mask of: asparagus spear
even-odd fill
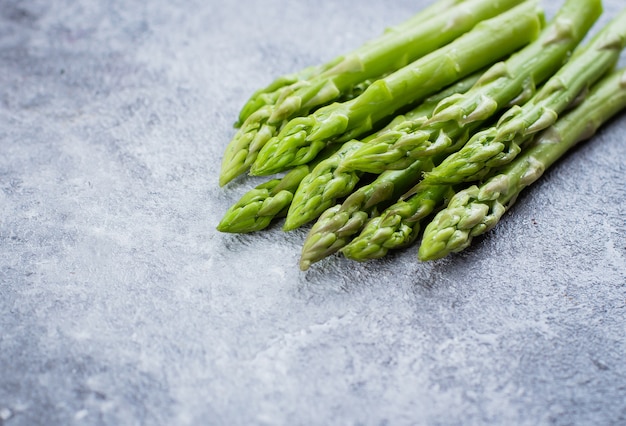
[[[347,195],[352,191],[360,179],[361,173],[344,169],[342,165],[346,157],[372,139],[383,135],[399,123],[408,120],[412,120],[430,115],[440,100],[452,94],[468,90],[471,85],[477,81],[479,73],[475,73],[461,80],[455,84],[430,97],[421,104],[403,115],[397,116],[385,127],[379,131],[367,137],[360,142],[355,140],[346,143],[343,148],[327,159],[319,163],[303,180],[297,189],[287,215],[284,228],[286,231],[295,229],[312,220],[317,218],[338,199]],[[409,169],[416,174],[412,177],[416,180],[421,177],[423,172],[431,169],[433,165],[431,161],[421,161]]]
[[[287,120],[295,116],[305,115],[317,107],[338,100],[341,95],[351,91],[353,87],[368,79],[377,78],[396,70],[448,43],[468,31],[479,21],[493,17],[518,4],[523,0],[467,0],[455,6],[450,6],[451,1],[436,3],[424,12],[412,27],[404,24],[400,30],[388,32],[386,36],[368,44],[339,60],[330,68],[304,82],[301,81],[281,90],[274,103],[268,103],[249,115],[226,149],[222,164],[221,182],[225,183],[234,177],[247,171],[257,157],[258,152],[271,137],[276,135],[280,126]],[[264,98],[269,99],[269,95],[265,94]]]
[[[289,120],[284,120],[279,124],[269,124],[266,121],[272,113],[272,108],[269,106],[263,106],[253,113],[237,132],[235,136],[226,149],[222,162],[222,170],[219,177],[219,182],[222,187],[233,179],[247,171],[255,160],[259,151],[266,142],[272,137],[276,135],[276,129]],[[338,100],[343,102],[351,100],[363,93],[375,80],[369,79],[355,85],[344,92]]]
[[[272,174],[293,166],[309,162],[331,140],[347,141],[368,131],[381,120],[391,115],[399,109],[418,102],[467,75],[494,62],[536,38],[541,28],[543,15],[538,9],[535,1],[524,3],[496,17],[480,22],[470,31],[449,44],[419,59],[371,85],[358,97],[348,102],[332,104],[317,110],[307,117],[298,117],[289,121],[277,136],[271,139],[264,145],[251,169],[251,173],[257,175]]]
[[[293,194],[302,180],[310,171],[311,165],[302,165],[293,169],[280,179],[273,179],[260,185],[249,191],[237,202],[229,208],[217,227],[218,231],[233,233],[247,233],[261,230],[269,226],[273,219],[285,214],[293,198]]]
[[[362,146],[362,142],[353,140],[346,143],[333,155],[318,164],[304,178],[297,189],[287,214],[283,230],[287,231],[295,229],[308,222],[315,219],[325,210],[333,204],[336,199],[351,192],[359,180],[359,176],[354,172],[339,172],[337,168],[343,158],[351,152]]]
[[[270,83],[267,87],[257,90],[244,105],[240,112],[237,127],[245,122],[248,117],[263,106],[276,104],[279,98],[285,97],[318,76],[329,70],[341,67],[340,64],[349,62],[351,58],[358,57],[376,47],[403,37],[407,33],[416,29],[455,6],[466,0],[439,0],[416,14],[407,20],[388,29],[378,37],[368,41],[358,48],[344,56],[339,56],[324,64],[308,67],[298,72],[281,76]]]
[[[552,165],[576,144],[593,136],[599,127],[616,114],[626,108],[626,68],[609,75],[596,84],[587,98],[578,106],[560,119],[551,127],[537,136],[529,147],[522,154],[483,184],[474,185],[457,193],[450,201],[448,206],[437,214],[431,223],[426,226],[422,243],[417,256],[423,261],[441,258],[452,252],[458,252],[466,248],[471,244],[472,238],[485,233],[492,229],[514,202],[523,189],[534,183]]]
[[[227,210],[217,227],[218,231],[232,233],[248,233],[262,230],[268,227],[274,219],[286,216],[293,199],[294,194],[304,178],[309,175],[318,164],[335,154],[341,146],[331,145],[326,148],[315,161],[292,169],[280,178],[274,178],[257,186],[246,193],[234,204]]]
[[[610,70],[617,62],[626,43],[626,9],[624,9],[587,44],[576,49],[573,56],[537,93],[530,101],[521,106],[514,106],[504,114],[496,125],[475,134],[462,149],[450,155],[439,165],[425,175],[425,181],[438,184],[451,184],[479,180],[486,176],[495,167],[501,166],[513,160],[519,153],[524,142],[528,141],[533,135],[555,123],[559,115],[584,95],[590,86]]]
[[[414,242],[417,237],[421,227],[421,221],[445,203],[446,198],[451,197],[454,193],[452,186],[446,185],[430,185],[421,181],[397,202],[383,211],[380,215],[368,221],[361,233],[340,251],[348,258],[359,261],[363,261],[382,257],[386,255],[390,249],[396,249],[408,246]]]
[[[360,188],[352,194],[341,204],[328,209],[322,214],[307,236],[303,247],[300,265],[301,269],[306,270],[310,265],[334,253],[347,244],[353,236],[360,232],[369,216],[385,203],[398,198],[419,180],[423,171],[432,168],[432,162],[428,159],[416,161],[408,167],[399,171],[392,170],[382,173],[372,182]],[[396,116],[392,122],[388,124],[386,128],[363,140],[365,144],[397,127],[398,123],[424,118],[431,115],[433,110],[440,101],[455,93],[463,93],[470,89],[478,80],[482,73],[480,71],[461,80],[453,85],[430,97],[417,107],[410,111],[406,115]],[[334,173],[341,173],[345,157],[338,166]]]
[[[567,0],[550,24],[543,31],[539,38],[505,61],[494,64],[471,90],[464,94],[455,94],[442,101],[430,119],[404,122],[385,135],[373,140],[344,161],[344,166],[349,169],[381,174],[384,169],[402,169],[417,158],[453,151],[467,142],[467,136],[476,128],[509,104],[518,104],[527,101],[534,93],[534,89],[557,71],[563,64],[601,14],[602,10],[601,0]]]
[[[303,245],[300,263],[300,268],[305,271],[310,265],[336,252],[350,242],[353,236],[361,231],[368,219],[378,207],[388,200],[397,199],[412,185],[420,179],[422,170],[432,167],[429,159],[416,161],[406,169],[398,170],[390,170],[381,174],[371,183],[361,187],[350,195],[343,203],[327,209],[313,226],[307,236]]]
[[[258,186],[248,192],[226,212],[217,229],[223,232],[244,233],[258,231],[268,227],[272,219],[286,215],[295,193],[302,181],[321,161],[325,160],[336,152],[341,147],[337,144],[328,146],[314,162],[294,168],[280,179],[273,179]],[[403,115],[396,116],[388,125],[363,140],[365,142],[382,134],[392,128],[398,123],[405,120],[411,120],[430,115],[439,101],[454,93],[461,93],[468,90],[479,78],[482,72],[478,72],[463,79],[437,94],[430,97],[417,107]],[[330,168],[326,172],[334,173],[335,169]],[[354,172],[351,176],[357,176]],[[320,178],[314,181],[320,182]],[[307,188],[309,192],[314,191]],[[323,188],[319,191],[323,192]]]

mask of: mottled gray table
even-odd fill
[[[428,1],[345,2],[302,0],[237,1],[1,0],[0,5],[0,426],[75,424],[117,425],[278,424],[293,425],[626,424],[626,220],[626,115],[611,121],[597,136],[571,153],[523,196],[498,227],[463,253],[428,265],[418,263],[412,248],[378,261],[357,265],[337,256],[303,273],[298,270],[299,252],[306,230],[283,233],[278,225],[259,235],[221,235],[214,228],[226,208],[259,180],[240,179],[223,189],[216,184],[219,164],[239,108],[252,91],[278,75],[330,59],[353,48],[426,5]],[[623,1],[606,0],[604,23]],[[549,16],[560,2],[544,4]]]

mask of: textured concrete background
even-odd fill
[[[588,143],[577,148],[525,194],[497,228],[460,255],[428,264],[417,263],[414,249],[396,253],[381,261],[355,265],[337,256],[301,274],[296,266],[305,230],[284,234],[277,226],[259,235],[221,235],[214,229],[225,209],[258,181],[243,178],[223,189],[216,186],[219,164],[239,108],[252,91],[278,75],[330,59],[353,48],[428,4],[427,0],[346,3],[334,1],[240,1],[1,0],[0,13],[0,425],[66,425],[317,424],[321,425],[626,424],[626,225],[623,212],[626,206],[626,115],[616,118]],[[606,0],[604,22],[624,3],[620,0]],[[544,3],[549,17],[562,1]]]

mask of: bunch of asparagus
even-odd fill
[[[468,248],[473,237],[492,229],[521,192],[575,144],[591,137],[602,124],[626,107],[626,71],[614,69],[626,44],[626,8],[585,42],[586,36],[602,13],[601,0],[567,0],[548,23],[536,0],[439,0],[426,9],[346,55],[292,75],[282,76],[254,94],[242,109],[237,124],[239,128],[224,155],[219,184],[224,185],[243,174],[275,177],[248,192],[226,212],[217,229],[223,232],[247,233],[261,230],[283,216],[285,232],[314,221],[303,244],[300,264],[301,270],[337,252],[357,262],[384,256],[390,250],[410,246],[423,234],[417,257],[424,262]]]

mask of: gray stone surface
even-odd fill
[[[626,116],[621,115],[559,163],[523,196],[499,226],[462,254],[428,264],[417,263],[413,248],[379,261],[356,265],[337,256],[301,274],[297,262],[305,230],[284,234],[278,226],[258,235],[220,235],[214,228],[226,208],[259,180],[242,178],[223,189],[216,184],[222,151],[233,133],[231,125],[248,94],[277,76],[343,53],[428,4],[428,0],[347,3],[332,1],[239,1],[3,0],[0,4],[0,425],[214,425],[318,425],[626,424],[626,225],[625,220]],[[604,23],[622,4],[622,0],[605,0]],[[549,16],[562,2],[544,3]]]

